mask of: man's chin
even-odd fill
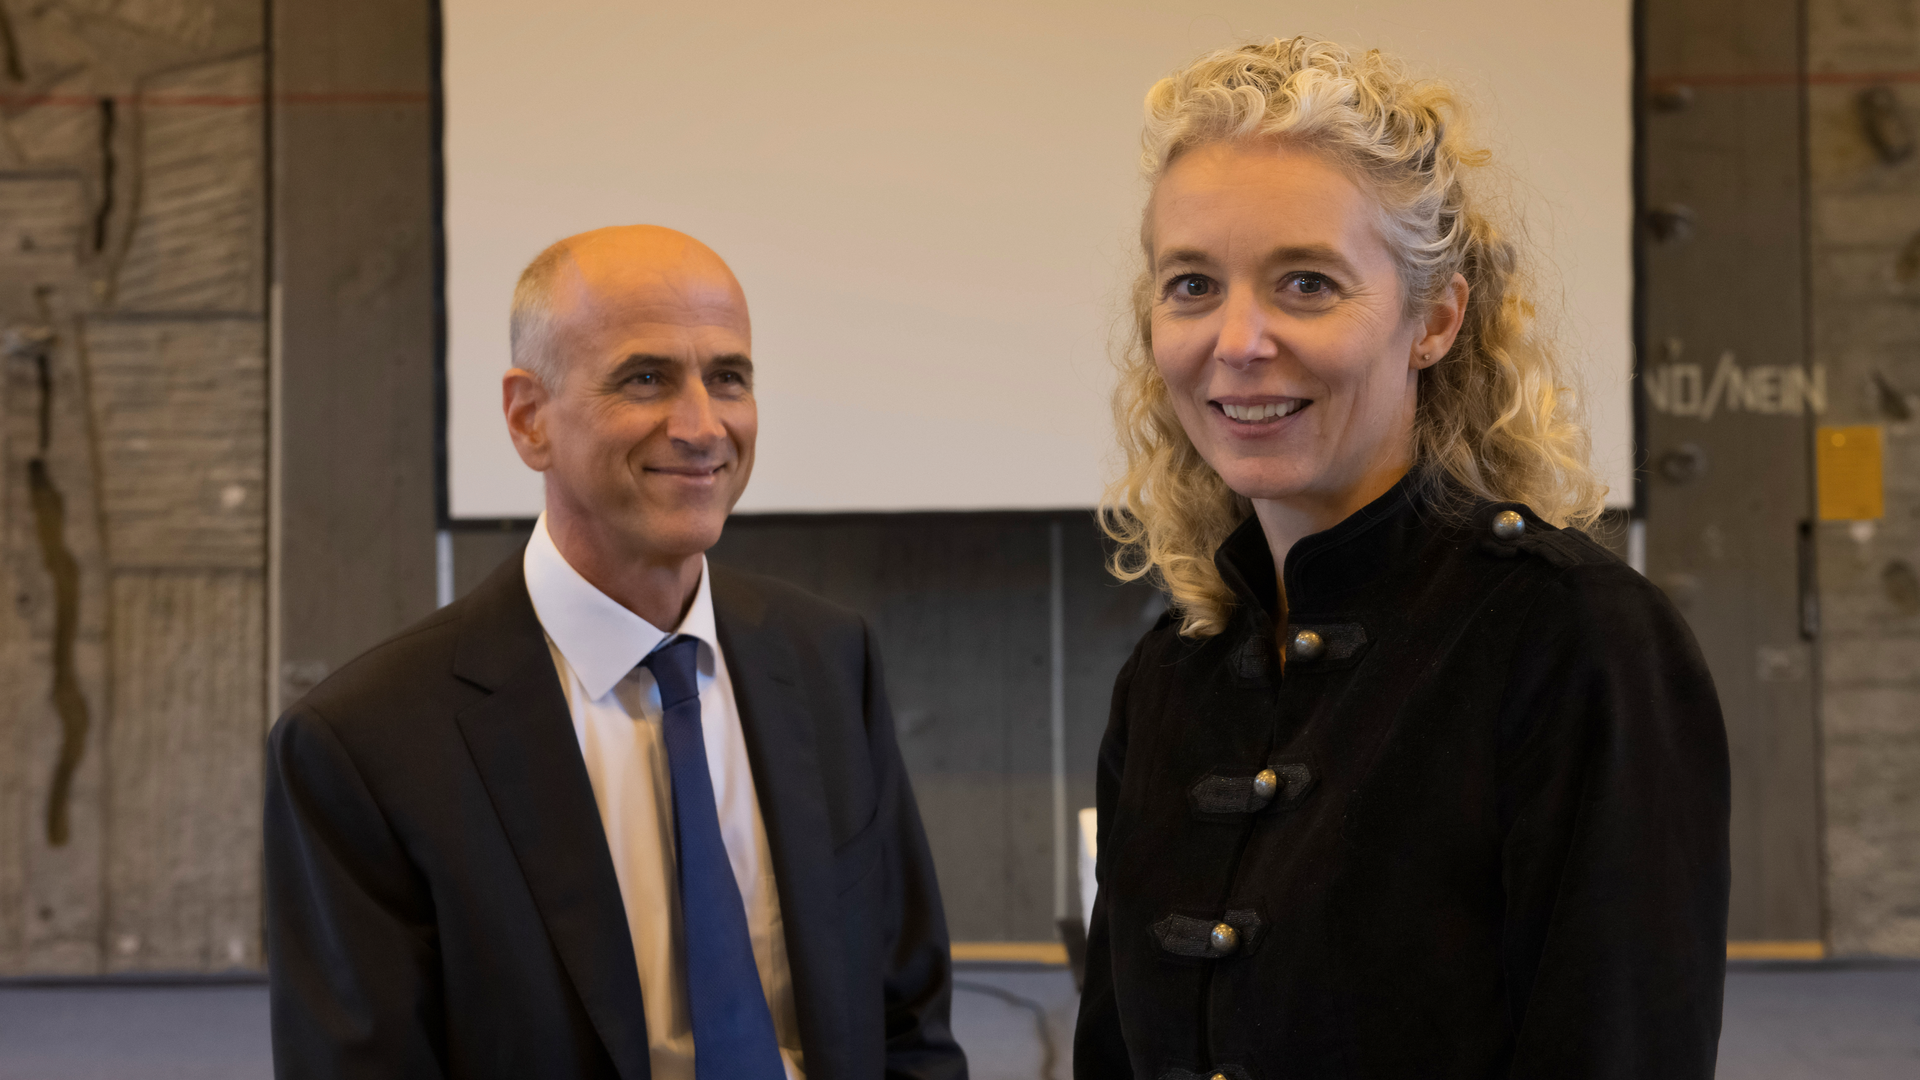
[[[628,542],[637,548],[665,556],[676,554],[691,557],[701,554],[719,541],[731,502],[716,499],[701,505],[643,506],[627,519]]]

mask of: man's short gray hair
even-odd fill
[[[548,246],[523,270],[516,284],[510,310],[510,352],[512,365],[530,371],[549,389],[557,388],[562,370],[556,347],[553,303],[556,284],[564,268],[574,262],[566,240]]]

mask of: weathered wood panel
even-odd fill
[[[90,968],[100,909],[84,898],[90,880],[83,863],[89,854],[98,860],[97,831],[89,814],[78,815],[79,858],[48,859],[47,801],[63,728],[51,702],[52,584],[38,553],[26,462],[42,455],[40,407],[48,398],[39,379],[43,364],[51,382],[57,362],[51,327],[36,292],[42,281],[70,277],[78,261],[77,240],[83,204],[80,174],[54,172],[0,177],[0,253],[0,313],[5,370],[0,382],[0,589],[0,685],[10,690],[0,701],[0,973],[27,970],[82,971]],[[83,898],[70,904],[68,894],[78,892]]]
[[[253,318],[155,319],[95,318],[85,329],[103,479],[104,508],[115,567],[264,568],[266,550],[266,372],[263,323]]]
[[[134,311],[263,312],[265,245],[262,59],[250,54],[166,73],[144,81],[138,118],[135,203],[136,218],[115,285],[115,306]]]
[[[274,201],[275,279],[283,287],[281,372],[284,421],[275,443],[282,479],[282,705],[331,669],[432,610],[435,597],[435,349],[436,341],[433,128],[430,104],[430,4],[379,0],[274,0]]]
[[[1876,86],[1892,94],[1910,129],[1920,120],[1920,88],[1887,80],[1882,73],[1920,70],[1920,10],[1909,0],[1815,0],[1807,5],[1808,65],[1823,81],[1808,88],[1811,292],[1814,360],[1826,366],[1831,396],[1828,424],[1883,424],[1885,432],[1885,519],[1876,523],[1827,523],[1818,531],[1821,598],[1826,850],[1830,940],[1835,953],[1920,957],[1920,598],[1910,586],[1920,551],[1920,355],[1920,160],[1884,160],[1862,120],[1861,95]]]
[[[82,973],[96,970],[103,901],[102,774],[95,746],[109,707],[106,648],[111,619],[105,591],[105,552],[97,512],[97,485],[81,357],[70,331],[41,346],[9,349],[0,414],[5,453],[0,453],[0,501],[6,509],[0,548],[13,588],[7,610],[10,692],[0,699],[0,739],[15,760],[1,826],[11,835],[12,869],[1,881],[14,889],[0,904],[12,923],[0,938],[0,971]],[[72,324],[58,317],[44,321],[10,310],[15,328],[38,329]]]
[[[260,727],[265,711],[265,371],[261,323],[255,318],[93,319],[86,330],[101,474],[102,512],[112,544],[112,715],[101,750],[106,770],[105,920],[102,963],[107,970],[206,970],[258,966]]]
[[[254,763],[261,756],[260,721],[265,706],[263,577],[256,571],[120,571],[114,577],[113,721],[104,748],[107,776],[106,967],[110,970],[216,970],[259,966],[261,771]]]
[[[58,171],[0,173],[0,253],[0,281],[6,281],[16,310],[25,315],[31,311],[32,290],[38,286],[64,282],[73,275],[82,255],[89,206],[81,173]]]
[[[16,106],[0,110],[0,124],[7,136],[0,139],[0,160],[9,169],[28,169],[50,165],[73,166],[99,157],[102,144],[99,108]],[[70,67],[64,74],[36,85],[35,89],[66,99],[87,95],[92,85],[85,71]],[[85,172],[90,202],[98,195],[97,176],[91,169]]]
[[[0,581],[10,602],[0,611],[0,673],[11,692],[0,707],[0,974],[86,973],[114,969],[204,970],[258,964],[258,798],[264,687],[265,438],[263,6],[253,0],[160,0],[133,5],[8,7],[21,73],[0,113],[0,395]]]
[[[1807,453],[1810,418],[1798,409],[1705,408],[1674,395],[1665,408],[1651,391],[1642,399],[1650,476],[1645,488],[1647,574],[1672,597],[1698,638],[1716,683],[1728,727],[1733,786],[1731,936],[1737,940],[1816,940],[1823,931],[1819,751],[1811,644],[1804,639],[1799,578],[1800,528],[1811,511]],[[1644,336],[1638,345],[1644,388],[1688,365],[1709,384],[1725,364],[1746,371],[1806,370],[1803,239],[1798,6],[1788,0],[1660,0],[1645,5],[1642,31],[1649,88],[1642,90],[1646,208],[1693,215],[1687,228],[1658,231],[1646,220],[1637,232]],[[1653,86],[1687,85],[1679,107],[1652,108]],[[1695,449],[1703,454],[1701,470],[1684,468]]]

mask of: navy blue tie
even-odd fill
[[[722,838],[702,732],[696,666],[698,640],[680,635],[641,660],[659,685],[673,797],[679,887],[685,940],[688,998],[694,1036],[696,1076],[701,1080],[781,1080],[785,1073],[769,1009],[756,968],[744,904]]]

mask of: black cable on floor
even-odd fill
[[[1052,1080],[1056,1054],[1051,1028],[1045,1008],[1037,1002],[993,985],[957,979],[952,984],[955,990],[963,990],[987,995],[1032,1013],[1035,1019],[1036,1031],[1042,1050],[1040,1080]]]

